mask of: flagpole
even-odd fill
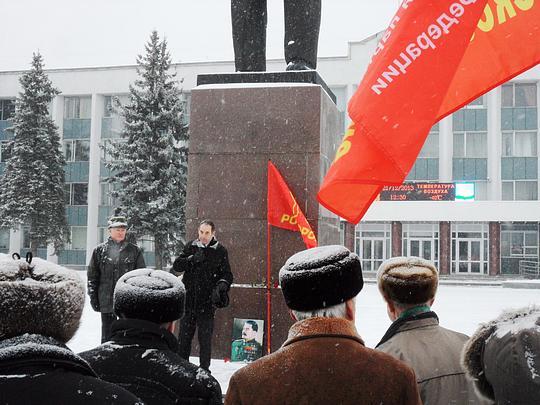
[[[271,264],[270,257],[271,259],[270,252],[270,239],[271,225],[267,220],[267,354],[271,354]]]

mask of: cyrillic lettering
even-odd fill
[[[390,65],[388,67],[389,71],[386,71],[382,73],[382,77],[388,82],[390,83],[393,81],[393,77],[396,77],[400,75],[400,74],[394,66]]]
[[[462,5],[458,3],[453,3],[452,5],[451,3],[449,10],[452,15],[456,17],[459,17],[463,15],[465,10],[464,9]]]
[[[417,42],[420,48],[422,49],[426,49],[429,47],[431,47],[433,49],[437,48],[436,47],[432,40],[431,40],[425,32],[417,37]]]
[[[401,51],[400,56],[403,60],[406,63],[403,63],[399,60],[398,59],[394,59],[393,63],[397,66],[402,73],[406,73],[406,68],[411,65],[411,60],[403,51],[402,53]]]
[[[442,13],[440,17],[437,18],[437,22],[441,27],[444,32],[444,33],[448,34],[449,32],[449,27],[454,24],[459,24],[459,20],[453,17],[448,16],[446,13]],[[445,21],[444,21],[445,19],[448,23],[447,25]]]
[[[417,44],[413,43],[411,43],[406,47],[406,51],[412,59],[413,60],[417,59],[421,54],[422,52],[420,48],[418,48]]]
[[[393,31],[388,28],[385,32],[381,40],[382,43],[386,43],[390,36],[391,36],[392,32]]]
[[[379,42],[377,45],[377,46],[374,52],[374,55],[377,55],[380,51],[384,49],[384,44],[383,46],[382,42]]]
[[[390,28],[395,29],[395,25],[398,21],[399,23],[400,18],[399,16],[395,15],[389,25]]]
[[[480,30],[484,32],[488,32],[492,30],[494,26],[494,16],[489,4],[486,4],[485,9],[484,7],[483,17],[481,17],[477,25]]]
[[[338,161],[340,158],[347,154],[350,150],[352,145],[351,141],[347,140],[344,140],[339,147],[336,153],[336,158],[335,156],[334,162]]]
[[[464,5],[468,5],[473,4],[477,1],[475,0],[460,0],[460,2]]]
[[[283,214],[281,218],[281,222],[283,223],[284,222],[289,222],[290,218],[290,216],[286,214]]]
[[[404,0],[401,5],[401,6],[403,9],[407,9],[409,4],[413,2],[415,0]]]
[[[436,39],[440,38],[442,36],[442,32],[441,28],[438,25],[432,24],[427,29],[428,34],[431,38]]]
[[[380,78],[378,78],[377,83],[377,84],[372,85],[371,89],[378,95],[379,95],[382,93],[381,89],[384,89],[388,87],[388,84],[385,82]],[[338,149],[338,153],[339,155],[339,151]]]
[[[497,13],[497,19],[500,25],[501,24],[505,22],[506,22],[506,15],[507,13],[509,18],[515,17],[516,16],[516,12],[510,0],[494,0],[497,5],[496,9]],[[506,9],[506,13],[505,12]]]
[[[524,11],[526,11],[532,8],[534,4],[534,0],[514,0],[515,5],[521,10]]]

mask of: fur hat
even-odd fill
[[[299,252],[289,258],[279,272],[279,278],[282,290],[287,306],[291,309],[301,311],[310,311],[330,307],[344,302],[356,296],[361,290],[363,286],[363,280],[361,266],[358,256],[342,246],[333,245],[313,248]]]
[[[161,270],[145,269],[136,269],[125,274],[118,280],[114,292],[114,311],[120,317],[145,320],[157,323],[165,323],[182,318],[184,314],[185,298],[186,293],[184,285],[176,276]]]
[[[418,257],[395,257],[386,260],[380,266],[377,273],[377,281],[379,290],[384,297],[398,303],[405,304],[422,304],[427,302],[435,296],[438,285],[438,271],[432,262]]]
[[[84,285],[76,272],[47,261],[29,256],[28,261],[13,258],[4,254],[0,254],[0,340],[24,334],[37,334],[54,338],[64,343],[70,340],[78,328],[84,305],[85,294]]]
[[[114,213],[108,220],[108,229],[115,228],[123,227],[127,228],[128,224],[127,217],[122,213],[120,208],[116,208]]]
[[[528,404],[540,404],[540,307],[531,307],[502,313],[498,318],[481,326],[467,342],[462,352],[462,365],[468,377],[473,380],[478,393],[487,398],[497,403]]]

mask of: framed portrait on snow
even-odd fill
[[[261,357],[263,352],[264,324],[264,320],[244,319],[234,318],[233,327],[233,338],[231,346],[231,362],[251,362]]]

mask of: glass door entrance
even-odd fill
[[[456,274],[487,274],[488,257],[488,250],[487,243],[488,239],[487,224],[470,223],[466,224],[462,223],[452,224],[452,272]]]
[[[483,255],[482,252],[482,242],[479,240],[469,239],[471,240],[460,240],[458,244],[458,250],[459,248],[458,257],[458,273],[481,273],[481,264]]]
[[[435,261],[435,258],[433,246],[433,239],[415,239],[413,240],[409,240],[409,251],[411,256],[421,257],[427,260]]]

